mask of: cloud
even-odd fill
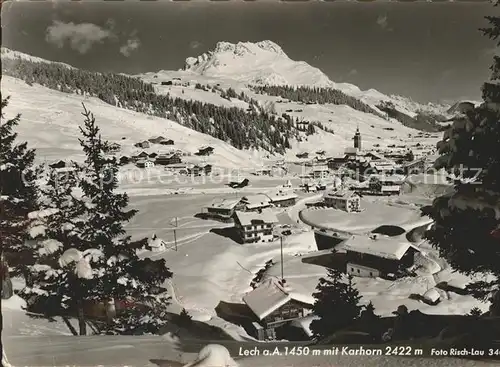
[[[388,31],[392,31],[392,28],[389,27],[388,19],[387,15],[382,15],[378,17],[376,21],[377,25],[381,27],[383,29]]]
[[[130,37],[124,45],[120,47],[120,53],[124,55],[125,57],[129,57],[133,51],[139,48],[141,44],[140,40],[139,39],[136,35],[137,31],[135,31],[131,33]]]
[[[356,69],[352,69],[348,72],[347,76],[353,76],[358,74],[358,71]]]
[[[73,51],[74,50],[82,54],[86,53],[97,43],[101,43],[107,39],[112,39],[116,37],[112,31],[101,27],[92,23],[82,23],[76,24],[72,22],[66,23],[55,20],[52,25],[47,28],[46,33],[46,41],[60,48],[64,47],[67,42]]]
[[[197,41],[193,41],[191,42],[190,42],[189,46],[191,49],[195,49],[199,48],[202,44],[201,42]]]

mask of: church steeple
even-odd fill
[[[358,126],[355,134],[353,139],[354,141],[354,148],[361,150],[361,135],[359,130],[359,126]]]

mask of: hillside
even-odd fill
[[[329,81],[323,73],[305,63],[290,60],[277,44],[266,42],[233,45],[223,42],[218,44],[215,51],[187,61],[189,67],[185,70],[148,73],[134,77],[121,74],[103,74],[74,68],[65,64],[52,62],[11,50],[2,48],[2,73],[25,81],[29,85],[40,84],[50,89],[86,97],[94,97],[119,110],[130,110],[143,114],[166,119],[217,139],[253,155],[259,150],[258,156],[276,156],[295,157],[297,153],[325,150],[328,155],[336,155],[352,144],[352,137],[357,127],[362,130],[364,147],[368,148],[407,142],[410,135],[415,135],[415,129],[434,131],[420,124],[406,123],[400,119],[387,117],[377,106],[370,105],[352,96],[354,88]],[[288,75],[287,83],[310,80],[314,86],[315,80],[325,81],[325,87],[302,86],[296,99],[288,92],[285,100],[281,93],[293,91],[290,86],[250,86],[245,83],[254,79],[242,78],[243,68],[247,68],[252,75],[262,75],[264,64],[274,68],[282,74]],[[302,131],[296,127],[300,121],[311,122],[311,130]],[[366,95],[374,96],[373,90]],[[369,102],[374,103],[373,97]]]
[[[169,120],[115,107],[93,97],[84,97],[79,95],[60,92],[35,84],[31,86],[18,79],[3,75],[1,88],[4,96],[12,96],[6,113],[8,117],[18,112],[22,114],[19,130],[20,139],[27,140],[32,147],[36,148],[40,158],[50,161],[64,158],[80,160],[82,156],[81,148],[77,138],[79,133],[78,127],[82,122],[82,101],[88,109],[93,112],[106,139],[120,144],[122,148],[119,154],[126,155],[141,152],[133,146],[136,142],[161,135],[174,140],[175,144],[169,149],[179,149],[187,153],[195,153],[200,146],[209,145],[214,147],[214,153],[208,159],[220,166],[233,167],[253,167],[259,163],[258,159],[249,152],[239,150],[224,142],[204,134],[195,131]],[[169,147],[160,146],[165,150]]]
[[[215,45],[214,49],[196,57],[187,58],[183,70],[196,75],[220,79],[230,79],[250,84],[278,86],[276,85],[303,86],[335,89],[364,103],[373,107],[377,106],[382,101],[388,101],[394,104],[400,112],[407,114],[413,118],[418,111],[444,113],[450,106],[429,103],[421,104],[405,97],[392,95],[388,96],[374,89],[363,91],[356,86],[348,83],[337,83],[331,80],[319,69],[310,65],[303,61],[297,61],[290,59],[280,46],[269,40],[259,42],[239,42],[235,44],[227,42],[219,42]]]

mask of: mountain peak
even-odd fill
[[[226,52],[232,53],[236,56],[244,56],[248,54],[255,55],[262,51],[274,53],[277,55],[288,58],[280,46],[273,42],[269,40],[266,40],[254,43],[250,42],[239,42],[235,44],[228,42],[222,41],[217,43],[215,48],[212,54],[228,53]]]
[[[184,70],[211,77],[222,77],[236,80],[252,84],[260,84],[275,85],[279,84],[321,86],[331,86],[332,83],[325,74],[318,69],[302,61],[291,60],[279,45],[269,40],[265,40],[257,42],[243,42],[233,43],[221,41],[216,44],[214,49],[196,57],[190,57],[186,59]]]

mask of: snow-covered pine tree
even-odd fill
[[[11,275],[16,276],[25,274],[26,266],[31,261],[30,254],[31,250],[27,247],[26,238],[26,230],[29,223],[28,213],[37,209],[38,189],[35,180],[40,170],[34,165],[35,149],[28,149],[27,142],[17,143],[17,134],[14,130],[19,123],[21,118],[19,114],[11,119],[6,119],[4,113],[9,101],[9,97],[1,100],[0,149],[0,237],[2,241],[2,250],[5,260],[12,269]]]
[[[313,307],[313,313],[320,318],[312,321],[310,327],[315,337],[320,339],[331,335],[337,331],[350,325],[359,318],[363,307],[359,302],[361,298],[353,283],[352,276],[347,276],[337,269],[329,269],[327,278],[320,278],[319,283],[313,296],[315,300]]]
[[[426,234],[426,238],[439,249],[440,255],[447,260],[454,269],[465,274],[489,273],[494,275],[495,280],[485,280],[471,283],[468,287],[478,299],[486,299],[499,290],[500,263],[499,238],[495,234],[500,230],[500,83],[500,56],[494,56],[494,63],[491,68],[492,72],[491,81],[483,84],[482,91],[483,103],[475,107],[464,109],[462,115],[457,117],[438,144],[439,157],[435,164],[435,168],[443,168],[457,176],[453,192],[435,199],[432,205],[423,209],[423,214],[431,217],[435,222]],[[481,30],[500,46],[500,17],[487,17],[491,27]],[[500,296],[490,298],[492,314],[500,315]]]
[[[25,288],[21,290],[20,295],[27,301],[29,310],[51,317],[58,315],[70,315],[76,306],[73,302],[76,298],[68,296],[72,291],[68,279],[68,271],[59,265],[59,260],[63,253],[73,247],[73,238],[77,237],[74,224],[81,214],[81,206],[77,205],[73,193],[77,185],[77,168],[75,164],[71,167],[65,167],[63,174],[59,169],[50,169],[47,182],[41,189],[41,205],[44,209],[32,220],[28,231],[33,248],[32,256],[35,260],[33,265],[28,268],[30,281]]]
[[[80,286],[81,298],[88,301],[128,303],[126,309],[118,313],[108,328],[108,332],[125,333],[133,333],[140,329],[144,332],[156,333],[162,325],[166,323],[166,308],[169,298],[162,286],[172,274],[166,266],[164,260],[140,259],[137,254],[137,250],[145,248],[148,240],[132,241],[123,227],[138,211],[127,209],[129,199],[127,195],[117,193],[118,181],[118,163],[107,155],[110,151],[108,142],[101,139],[98,126],[92,113],[86,110],[84,105],[84,126],[80,128],[82,136],[80,143],[87,158],[81,168],[79,186],[83,193],[81,204],[84,214],[76,224],[76,228],[79,238],[73,239],[73,247],[82,252],[94,249],[90,261],[93,278],[82,280]]]

